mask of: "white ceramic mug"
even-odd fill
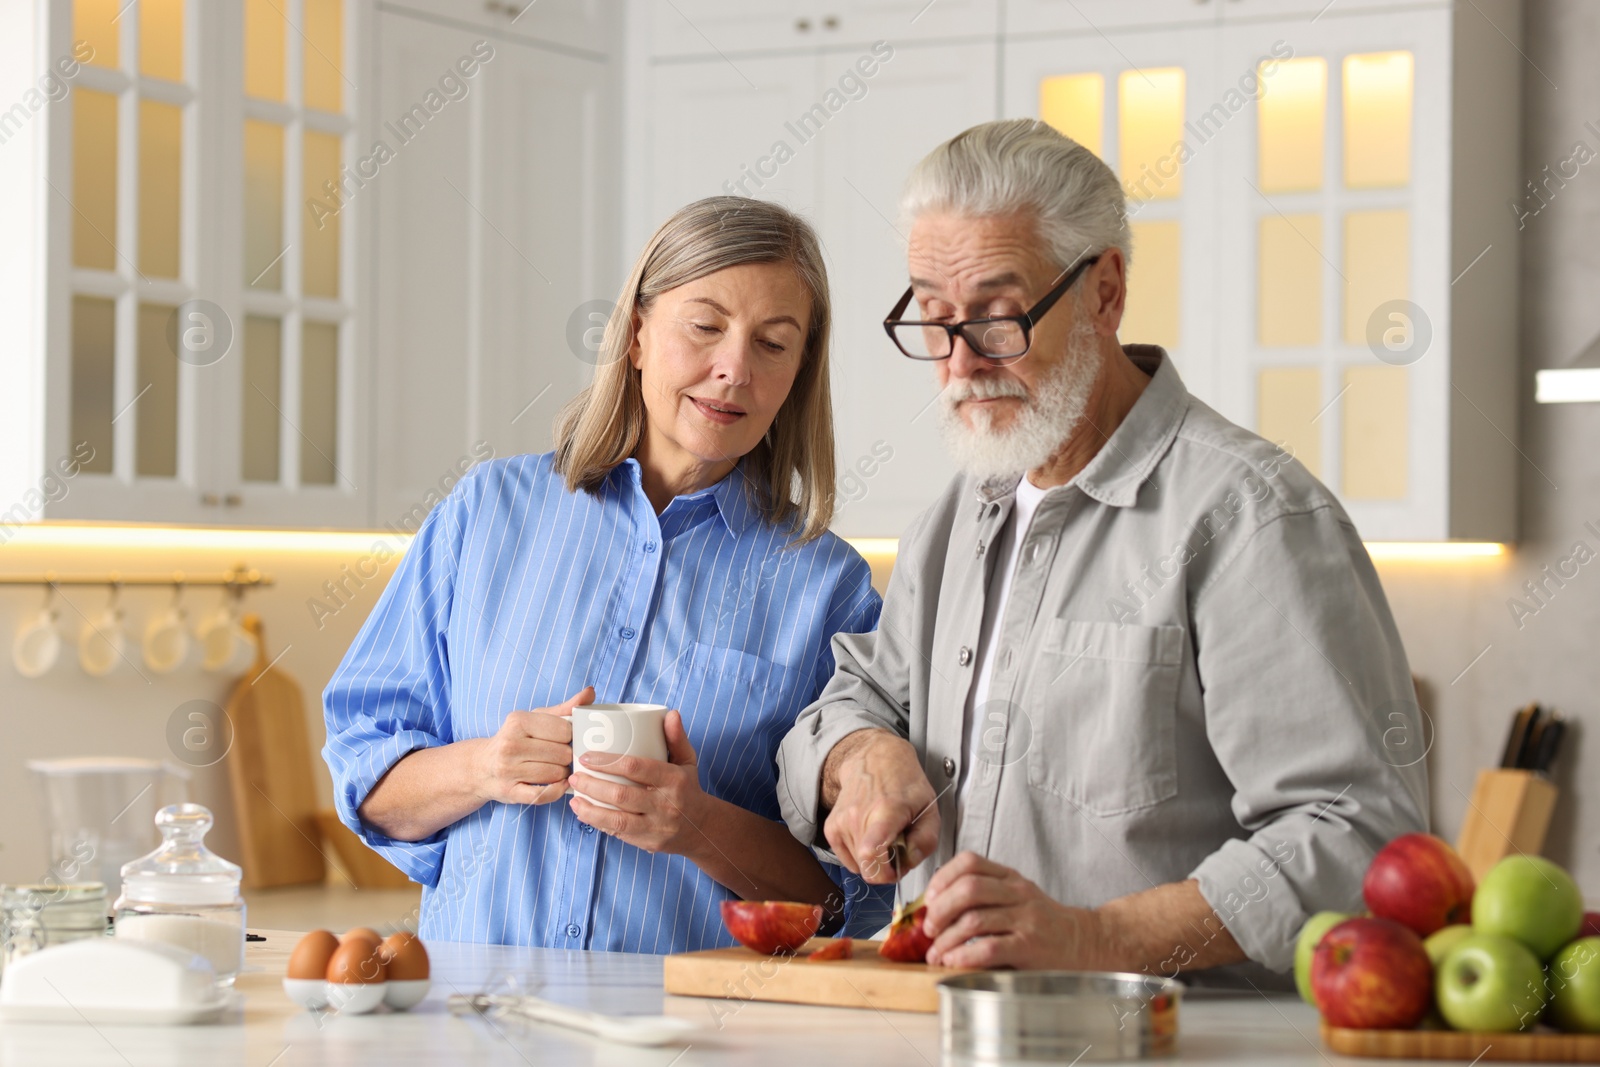
[[[47,606],[20,627],[15,637],[12,652],[13,663],[19,674],[26,678],[32,679],[40,677],[49,671],[57,662],[62,644],[57,613]]]
[[[92,677],[106,677],[121,667],[125,661],[126,636],[123,628],[121,611],[116,606],[108,606],[96,615],[85,620],[80,630],[78,649],[80,667]]]
[[[183,665],[188,656],[190,644],[186,615],[180,607],[174,604],[165,610],[153,615],[147,623],[142,640],[143,660],[150,669],[158,673],[169,673]]]
[[[574,770],[581,770],[598,778],[622,784],[632,784],[629,779],[601,772],[578,761],[584,753],[602,753],[618,756],[624,755],[663,761],[669,759],[664,724],[667,706],[658,704],[632,703],[598,703],[573,706],[572,715]],[[616,806],[585,796],[591,803],[614,810]]]
[[[253,635],[247,630],[231,607],[223,607],[202,621],[197,629],[202,655],[202,666],[209,672],[237,675],[245,673],[255,661],[257,649]]]

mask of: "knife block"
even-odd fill
[[[1487,768],[1479,772],[1456,845],[1457,850],[1477,881],[1500,860],[1513,853],[1540,855],[1558,794],[1556,786],[1540,774],[1524,769]]]

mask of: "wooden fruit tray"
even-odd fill
[[[1323,1024],[1321,1030],[1324,1043],[1332,1051],[1345,1056],[1402,1059],[1457,1060],[1468,1062],[1508,1061],[1572,1063],[1600,1063],[1600,1034],[1572,1034],[1543,1031],[1528,1033],[1484,1033],[1438,1030],[1366,1030],[1334,1027]]]

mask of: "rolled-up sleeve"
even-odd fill
[[[816,849],[826,872],[838,887],[843,900],[843,911],[837,932],[838,936],[867,937],[877,932],[891,920],[893,906],[894,886],[874,886],[838,863],[825,849]],[[831,613],[826,625],[835,638],[869,636],[879,623],[882,603],[870,583],[870,572],[863,561],[856,583],[844,583],[849,595],[845,603]],[[823,690],[834,675],[836,661],[831,647],[825,646],[819,654],[814,674],[814,693]],[[787,822],[789,813],[786,806],[783,810]],[[799,838],[804,842],[810,843],[811,838]]]
[[[901,540],[899,561],[892,572],[876,630],[868,633],[836,633],[831,641],[834,672],[818,698],[804,709],[778,749],[779,799],[783,816],[795,838],[814,847],[828,862],[837,859],[828,852],[822,830],[821,775],[828,754],[842,738],[861,729],[880,728],[909,737],[912,667],[920,653],[911,643],[916,640],[914,592],[910,589],[916,525]]]
[[[430,512],[322,695],[327,737],[322,753],[333,777],[335,806],[341,820],[368,844],[416,882],[436,886],[444,853],[444,830],[419,842],[396,841],[363,822],[357,811],[375,785],[399,760],[412,751],[451,743],[451,674],[447,636],[463,529],[467,476],[451,495]]]
[[[1321,507],[1267,521],[1195,594],[1195,642],[1208,738],[1234,789],[1230,807],[1247,836],[1228,840],[1193,870],[1201,892],[1247,956],[1277,971],[1292,967],[1295,938],[1306,917],[1319,910],[1360,911],[1362,875],[1375,851],[1398,834],[1427,829],[1426,741],[1404,651],[1374,569],[1354,529],[1333,508]]]

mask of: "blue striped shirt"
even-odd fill
[[[796,548],[753,507],[739,469],[708,489],[674,498],[658,517],[641,486],[638,461],[628,458],[593,492],[568,493],[548,452],[480,463],[429,514],[323,694],[328,737],[323,753],[334,778],[336,804],[343,822],[424,888],[419,934],[424,938],[657,953],[731,945],[718,904],[735,896],[682,856],[649,853],[580,824],[565,801],[536,807],[492,802],[420,843],[399,842],[360,822],[355,810],[392,765],[412,750],[495,734],[509,711],[555,705],[590,683],[599,702],[655,702],[681,710],[704,791],[781,824],[775,758],[780,740],[833,674],[832,634],[873,630],[881,606],[864,559],[832,533]],[[889,892],[829,865],[846,901],[845,932],[859,937],[880,928],[888,918]],[[724,842],[731,858],[737,863],[737,842]]]

